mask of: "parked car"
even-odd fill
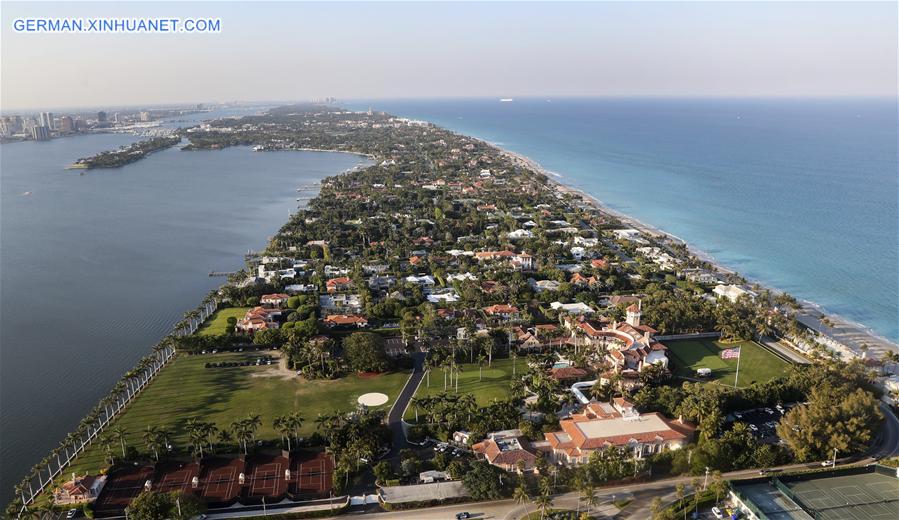
[[[721,510],[716,506],[714,507],[713,507],[711,511],[713,515],[714,515],[716,519],[721,519],[725,518]]]
[[[460,512],[462,513],[457,513],[455,516],[456,520],[466,520],[471,518],[471,514],[468,512]]]

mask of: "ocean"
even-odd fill
[[[431,122],[527,156],[558,175],[560,181],[590,193],[605,205],[680,238],[747,277],[820,305],[823,309],[862,324],[888,339],[899,342],[899,267],[897,217],[897,99],[680,99],[530,98],[504,102],[494,99],[360,100],[346,103],[356,110],[373,109]]]
[[[259,250],[296,209],[297,188],[356,166],[361,158],[346,154],[307,152],[254,153],[245,147],[214,151],[183,152],[173,147],[121,168],[101,170],[64,170],[74,160],[141,139],[132,135],[99,134],[37,142],[10,143],[0,146],[0,263],[0,440],[0,503],[11,499],[14,485],[64,437],[129,368],[177,323],[185,311],[195,308],[207,292],[225,281],[207,276],[210,271],[232,271],[241,268],[247,249]],[[187,117],[167,126],[223,115],[240,115],[241,110]]]

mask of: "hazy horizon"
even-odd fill
[[[897,4],[893,2],[851,3],[833,2],[561,3],[165,3],[46,3],[2,2],[2,88],[0,106],[3,111],[173,104],[243,100],[295,101],[330,96],[343,100],[364,99],[530,97],[891,97],[897,96]],[[193,34],[33,34],[13,32],[15,18],[58,17],[220,17],[221,33]]]

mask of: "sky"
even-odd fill
[[[897,96],[897,3],[778,2],[478,3],[213,3],[40,3],[3,2],[0,11],[0,106],[4,111],[29,108],[86,107],[185,102],[296,100],[327,96],[350,98],[573,96]],[[13,19],[34,17],[169,17],[220,17],[222,32],[211,34],[26,34],[13,32]]]

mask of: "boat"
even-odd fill
[[[502,98],[498,100],[501,102],[512,102],[515,100],[512,98]]]
[[[257,145],[252,148],[253,151],[256,152],[264,151],[264,146],[260,145]]]

